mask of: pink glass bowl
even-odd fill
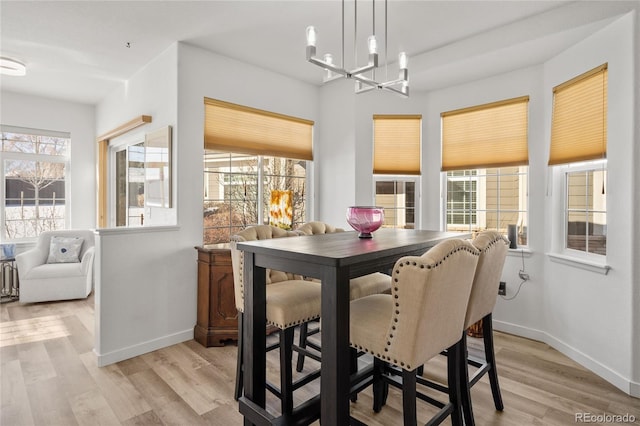
[[[383,224],[384,216],[383,208],[372,206],[353,206],[348,208],[346,218],[350,226],[355,230],[359,232],[359,238],[372,238],[372,233],[378,229]]]

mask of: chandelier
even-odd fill
[[[307,61],[325,69],[324,83],[342,77],[356,81],[355,93],[361,93],[375,89],[391,91],[405,97],[409,97],[408,72],[408,58],[405,52],[399,52],[398,59],[399,74],[397,79],[388,81],[380,82],[376,80],[375,71],[378,67],[378,44],[375,33],[375,0],[372,0],[373,8],[373,33],[367,38],[368,61],[366,65],[350,70],[344,69],[345,23],[345,1],[342,0],[342,50],[341,67],[334,63],[333,55],[329,53],[325,54],[322,60],[316,56],[316,49],[317,33],[314,26],[307,27],[306,32],[307,43],[306,52]],[[386,68],[387,42],[387,0],[385,0],[385,42],[384,51]],[[354,46],[357,38],[357,0],[354,0]],[[371,70],[371,77],[363,75]],[[357,62],[357,56],[354,50],[354,57]]]

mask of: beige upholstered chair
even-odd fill
[[[440,243],[421,256],[410,256],[399,259],[394,266],[391,295],[383,294],[368,296],[352,301],[350,305],[350,332],[351,346],[356,349],[366,351],[374,356],[374,410],[379,411],[382,407],[387,382],[402,388],[404,425],[416,425],[416,369],[447,348],[448,364],[449,400],[434,418],[436,425],[451,414],[453,425],[461,424],[459,377],[462,336],[467,305],[479,253],[471,243],[457,238]],[[402,369],[402,384],[385,374],[385,370],[389,364]]]
[[[266,279],[267,283],[266,292],[266,312],[267,322],[279,329],[279,346],[281,353],[281,360],[280,371],[281,381],[279,393],[273,386],[267,385],[268,389],[280,395],[283,414],[291,413],[293,409],[293,391],[306,382],[292,383],[291,365],[294,331],[295,326],[320,317],[321,307],[321,289],[318,284],[289,273],[267,269]],[[231,237],[231,250],[236,306],[239,312],[238,321],[238,354],[236,378],[236,399],[242,395],[242,337],[244,304],[243,281],[244,253],[235,247],[238,242],[297,236],[295,232],[287,231],[268,225],[251,226]],[[312,373],[319,378],[319,371]]]
[[[464,324],[465,330],[478,321],[482,320],[485,362],[478,361],[467,356],[467,362],[462,363],[462,403],[466,425],[473,425],[473,414],[470,393],[470,389],[484,374],[488,373],[495,407],[499,412],[504,409],[499,387],[493,343],[492,314],[498,293],[499,284],[509,246],[509,242],[498,231],[483,231],[471,243],[481,252],[476,270]],[[469,380],[468,363],[479,368]],[[465,334],[463,341],[463,355],[467,355]]]
[[[350,280],[350,300],[353,300],[370,295],[391,292],[391,276],[381,273],[373,273],[365,276],[355,278]],[[318,221],[314,221],[303,224],[295,230],[303,235],[312,235],[325,234],[339,232],[344,232],[344,229],[335,227],[329,224]],[[307,322],[300,327],[300,332],[299,347],[304,348],[308,345],[317,351],[321,350],[318,346],[312,343],[307,340],[308,336],[318,331],[318,329],[309,332]],[[305,353],[301,351],[298,355],[297,366],[296,368],[299,372],[303,370]],[[309,355],[318,360],[318,356]]]

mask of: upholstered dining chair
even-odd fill
[[[370,353],[374,358],[373,381],[374,391],[374,411],[381,411],[388,383],[401,388],[403,397],[403,416],[405,425],[417,425],[416,396],[441,408],[429,424],[438,424],[450,415],[453,426],[462,424],[459,382],[461,346],[465,316],[479,252],[470,242],[456,239],[441,242],[421,256],[409,256],[400,258],[393,268],[391,294],[370,295],[350,302],[350,340],[352,348]],[[449,403],[443,404],[416,391],[416,369],[443,351],[447,350]],[[402,382],[395,381],[393,376],[385,374],[385,369],[390,365],[402,369]]]
[[[354,300],[363,297],[374,294],[387,293],[391,293],[391,277],[383,273],[373,273],[364,276],[355,278],[350,280],[350,300]],[[309,323],[305,323],[300,326],[299,345],[302,349],[298,354],[296,370],[299,372],[303,370],[305,354],[317,360],[320,360],[319,355],[312,354],[305,350],[308,345],[318,352],[320,351],[320,347],[309,341],[308,337],[318,332],[319,328],[309,331]],[[327,223],[319,221],[311,221],[300,226],[295,230],[302,235],[314,235],[344,232],[344,229],[336,227]]]
[[[279,333],[280,365],[280,391],[272,385],[267,383],[267,388],[281,399],[282,414],[290,414],[293,409],[293,392],[298,388],[314,378],[319,377],[320,371],[316,371],[294,383],[292,379],[292,353],[294,345],[294,330],[295,326],[320,317],[321,307],[321,291],[320,286],[299,276],[280,271],[267,270],[266,278],[267,282],[266,291],[266,312],[267,322],[277,328]],[[231,250],[236,306],[239,313],[238,318],[238,352],[236,378],[235,398],[237,399],[242,395],[243,349],[242,337],[243,333],[244,298],[243,285],[244,252],[236,248],[238,242],[297,236],[295,232],[287,231],[268,225],[258,225],[246,228],[231,237]]]
[[[496,231],[484,231],[477,235],[471,243],[480,251],[480,255],[471,291],[464,324],[465,330],[478,321],[482,320],[483,337],[485,356],[484,362],[468,356],[466,342],[466,332],[463,337],[463,360],[461,364],[462,396],[462,405],[464,414],[465,424],[470,425],[474,424],[470,390],[484,375],[488,373],[494,403],[496,410],[502,411],[504,407],[498,381],[493,341],[492,314],[497,299],[499,284],[510,242],[500,233]],[[468,364],[478,368],[473,376],[469,379]]]

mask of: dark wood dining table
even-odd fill
[[[289,238],[281,238],[237,243],[237,248],[244,251],[244,283],[245,299],[243,336],[244,352],[244,396],[239,399],[239,409],[244,418],[244,425],[299,424],[308,424],[320,417],[322,425],[340,426],[349,425],[350,362],[349,350],[349,279],[375,272],[389,272],[400,257],[411,255],[421,255],[439,242],[452,238],[469,238],[470,234],[423,230],[382,228],[375,232],[372,239],[359,239],[357,232],[346,232]],[[276,416],[265,409],[266,349],[266,268],[299,274],[321,280],[321,314],[322,322],[321,345],[322,351],[320,395],[298,406],[290,416]]]

